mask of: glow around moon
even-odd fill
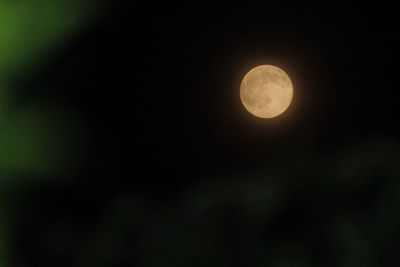
[[[275,66],[269,65],[261,65],[250,70],[245,76],[242,81],[240,89],[240,98],[245,108],[252,114],[257,117],[264,118],[271,118],[281,115],[289,106],[293,97],[293,85],[288,75],[281,69]]]

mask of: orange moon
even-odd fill
[[[291,103],[293,98],[293,86],[289,77],[281,68],[271,65],[261,65],[250,70],[243,79],[240,88],[240,97],[242,103],[248,112],[257,117],[262,118],[273,118],[278,116],[285,112]]]

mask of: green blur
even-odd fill
[[[92,21],[99,10],[98,2],[93,0],[84,1],[78,0],[0,0],[0,180],[1,184],[0,205],[0,267],[10,266],[9,240],[7,233],[11,226],[7,224],[6,216],[9,212],[7,197],[13,189],[26,183],[26,178],[49,177],[49,174],[59,173],[71,168],[71,160],[77,160],[82,134],[82,125],[78,115],[57,107],[50,107],[41,101],[30,99],[22,94],[20,90],[31,92],[27,95],[34,95],[36,90],[43,89],[23,84],[24,88],[15,88],[19,80],[30,76],[46,64],[50,60],[67,44]]]
[[[3,82],[11,72],[19,72],[21,67],[40,56],[44,56],[44,52],[48,53],[48,49],[53,49],[64,41],[86,21],[96,12],[92,1],[81,1],[67,0],[65,1],[41,0],[0,1],[0,74]]]
[[[78,117],[61,110],[47,108],[43,103],[37,103],[21,97],[13,87],[15,81],[37,69],[72,39],[75,34],[83,30],[100,10],[96,1],[55,0],[0,0],[0,181],[11,175],[19,174],[40,173],[59,171],[65,167],[73,154],[72,148],[77,147],[76,141],[81,126]],[[22,88],[31,91],[39,88]]]

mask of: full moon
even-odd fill
[[[240,95],[241,101],[246,109],[248,111],[253,115],[260,118],[272,118],[281,115],[289,106],[293,97],[293,85],[288,75],[283,70],[278,67],[270,65],[261,65],[250,70],[243,79],[240,88]]]

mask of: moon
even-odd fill
[[[287,110],[292,101],[293,95],[293,86],[289,77],[281,68],[271,65],[261,65],[250,70],[243,79],[240,88],[240,97],[242,103],[248,112],[257,117],[262,118],[273,118],[278,116]]]

